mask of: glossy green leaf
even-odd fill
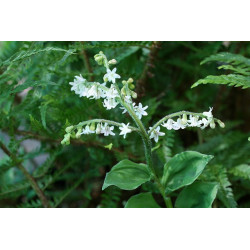
[[[162,182],[165,188],[167,193],[171,192],[180,188],[184,186],[192,184],[198,177],[202,172],[207,164],[214,156],[202,154],[198,152],[192,151],[187,151],[176,155],[165,164],[164,169],[164,173],[162,178]]]
[[[107,173],[104,182],[102,189],[103,190],[109,186],[114,185],[122,189],[127,190],[131,190],[135,189],[141,185],[142,184],[150,180],[150,173],[146,164],[138,164],[133,162],[126,159],[121,161],[112,168],[110,172]]]
[[[189,186],[184,188],[177,198],[175,205],[175,207],[180,208],[209,208],[211,207],[213,202],[216,197],[218,189],[218,185],[215,183],[211,183],[195,182]]]
[[[142,193],[132,196],[127,202],[125,206],[125,208],[159,208],[161,207],[157,204],[152,195],[150,192],[146,192],[148,193]]]

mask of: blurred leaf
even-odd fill
[[[175,205],[175,207],[180,208],[210,208],[216,196],[218,189],[218,184],[214,183],[195,182],[189,186],[185,187],[182,191],[178,196]]]

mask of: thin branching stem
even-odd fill
[[[41,201],[42,205],[46,208],[50,207],[49,203],[45,195],[38,185],[36,181],[33,176],[29,174],[29,173],[25,168],[20,162],[14,154],[10,152],[8,148],[0,141],[0,146],[5,153],[9,156],[24,175],[30,183],[31,186],[34,190],[37,195]]]

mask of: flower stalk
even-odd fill
[[[106,69],[106,73],[103,78],[104,83],[94,82],[89,82],[81,76],[76,76],[74,82],[69,83],[72,85],[71,90],[73,91],[81,97],[86,97],[90,99],[104,99],[103,106],[108,110],[115,108],[120,104],[123,110],[122,114],[128,113],[136,125],[136,127],[131,126],[121,123],[104,119],[94,119],[82,122],[77,125],[70,126],[65,129],[66,133],[62,142],[62,144],[70,144],[70,138],[78,138],[83,134],[102,134],[105,136],[114,136],[114,126],[119,128],[121,131],[119,135],[121,135],[126,138],[127,133],[136,132],[140,134],[143,142],[146,161],[151,174],[151,178],[155,183],[165,203],[166,207],[170,208],[173,207],[170,197],[166,196],[164,183],[160,182],[161,178],[157,176],[155,168],[152,159],[152,144],[151,139],[158,143],[159,137],[165,136],[165,133],[160,131],[161,126],[169,130],[174,129],[174,130],[183,129],[187,127],[199,127],[203,129],[209,126],[214,130],[216,121],[222,129],[225,126],[223,122],[213,117],[212,112],[212,108],[210,108],[208,112],[198,113],[186,111],[181,111],[171,114],[165,116],[147,130],[142,122],[143,116],[147,116],[149,114],[145,111],[149,106],[143,106],[140,102],[138,105],[132,100],[137,98],[137,94],[133,91],[135,87],[132,78],[122,81],[123,87],[120,89],[116,80],[122,78],[116,73],[117,68],[110,69],[110,65],[117,64],[116,59],[108,60],[102,51],[93,57],[99,65],[103,65]],[[106,85],[110,82],[110,88]],[[172,120],[177,117],[177,121]]]

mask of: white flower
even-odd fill
[[[70,85],[72,85],[71,90],[72,91],[76,92],[75,93],[75,94],[79,94],[80,95],[81,93],[85,93],[86,92],[86,88],[85,83],[88,81],[85,79],[80,75],[81,76],[75,76],[74,82],[69,82]]]
[[[115,67],[112,71],[109,69],[107,69],[107,73],[104,75],[104,79],[106,79],[110,82],[116,83],[115,82],[117,77],[119,80],[120,76],[121,75],[116,74],[116,69]]]
[[[85,129],[82,130],[81,134],[91,134],[96,132],[92,130],[91,130],[88,124],[85,128]]]
[[[98,85],[96,84],[94,84],[88,91],[86,95],[87,98],[94,99],[98,99],[102,97],[103,96],[103,92],[102,89],[98,88]]]
[[[124,98],[124,101],[127,103],[132,103],[132,101],[131,96],[126,95]]]
[[[121,107],[119,108],[123,110],[122,114],[125,114],[127,111],[125,107]]]
[[[101,125],[102,124],[98,123],[96,129],[96,134],[100,134],[102,130]]]
[[[183,129],[187,126],[185,123],[185,126],[182,122],[181,118],[178,118],[176,122],[173,123],[173,129],[177,130],[181,128],[182,129]]]
[[[201,119],[200,121],[198,117],[190,115],[189,118],[188,122],[188,126],[193,127],[200,127],[202,123]]]
[[[109,127],[107,123],[105,123],[105,124],[101,126],[101,133],[105,134],[104,135],[104,136],[113,135],[113,136],[116,134],[111,131],[114,129],[114,126]]]
[[[212,112],[213,108],[210,107],[208,112],[203,112],[203,116],[204,115],[208,118],[213,118]]]
[[[114,86],[113,83],[108,90],[107,90],[105,94],[106,94],[106,96],[108,99],[111,98],[119,97],[118,92]]]
[[[160,126],[157,127],[157,128],[152,131],[150,135],[150,139],[152,139],[152,138],[156,141],[154,142],[158,142],[159,136],[164,136],[165,134],[165,133],[158,131],[160,130]],[[153,127],[148,128],[150,129]]]
[[[116,107],[118,105],[118,101],[117,103],[114,98],[108,98],[110,99],[105,99],[103,103],[103,106],[108,110],[109,110]]]
[[[168,119],[167,123],[164,123],[161,125],[169,130],[173,129],[173,125],[174,121],[172,119]]]
[[[119,135],[124,135],[124,139],[126,136],[126,134],[131,132],[132,131],[129,127],[128,129],[129,123],[126,125],[123,123],[122,122],[122,127],[119,127],[119,128],[121,131]]]
[[[137,115],[140,120],[142,117],[143,116],[147,116],[148,114],[145,110],[149,107],[147,106],[143,107],[141,103],[139,103],[139,105],[134,107],[136,115]],[[135,105],[133,102],[133,106]]]
[[[204,119],[203,117],[201,123],[202,121],[203,125],[201,128],[202,129],[206,128],[209,124],[211,122],[205,118]]]

